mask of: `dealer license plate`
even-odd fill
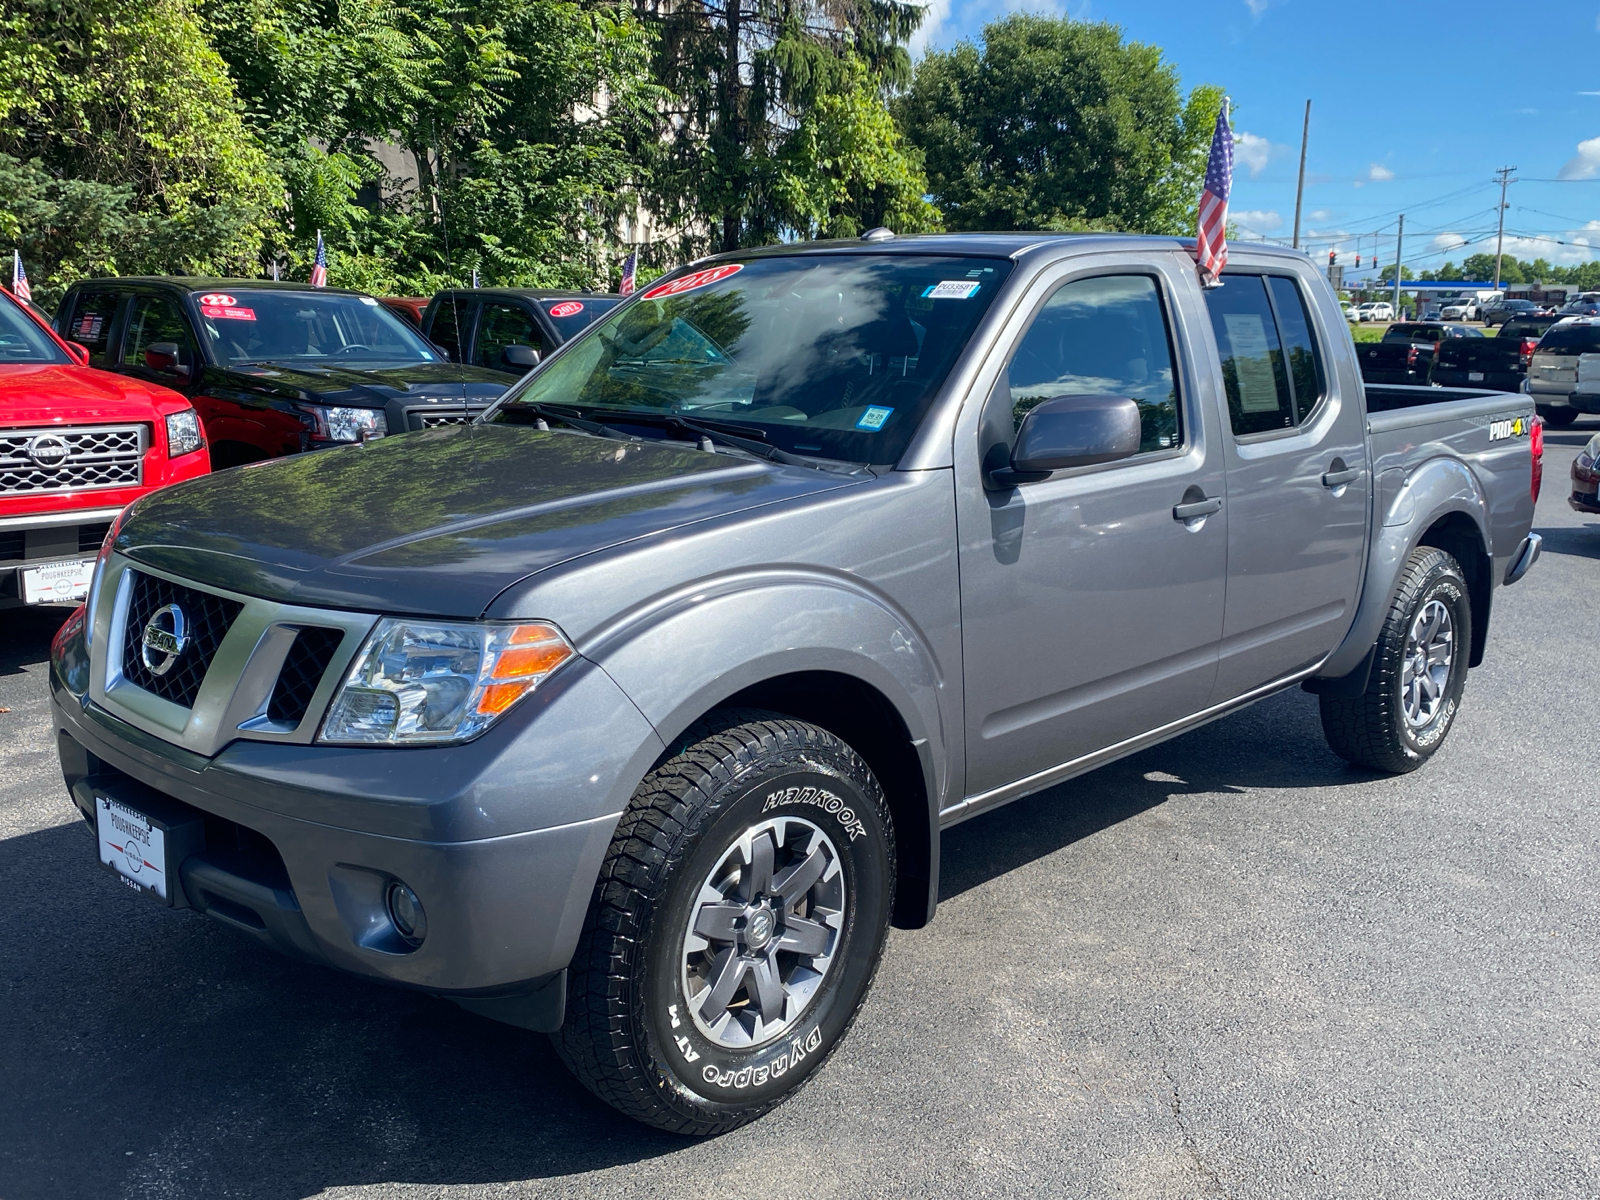
[[[25,568],[21,571],[24,603],[30,604],[74,602],[87,596],[96,561],[93,557],[87,559],[58,561]]]
[[[1484,372],[1470,371],[1468,373],[1468,378],[1469,382],[1479,382],[1484,380]]]
[[[102,795],[95,795],[95,802],[100,861],[118,874],[128,885],[140,890],[150,890],[163,899],[168,899],[165,832],[136,810]]]

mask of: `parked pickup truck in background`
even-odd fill
[[[76,602],[85,596],[96,558],[112,520],[125,505],[159,487],[207,473],[210,465],[195,410],[180,396],[164,388],[126,379],[86,366],[84,348],[65,342],[6,292],[0,290],[0,609],[30,604]]]
[[[1528,389],[1536,403],[1538,412],[1553,428],[1569,428],[1582,413],[1600,413],[1600,318],[1579,317],[1562,321],[1548,329],[1532,355],[1528,372]]]
[[[1300,683],[1317,694],[1326,738],[1338,755],[1372,770],[1409,772],[1441,750],[1486,645],[1497,592],[1534,563],[1542,441],[1528,396],[1422,387],[1365,387],[1334,293],[1303,253],[1235,245],[1222,288],[1200,289],[1191,242],[1165,238],[1023,234],[907,237],[870,237],[720,255],[658,281],[557,350],[482,419],[225,473],[138,502],[115,530],[89,600],[52,645],[52,712],[66,780],[105,867],[161,904],[197,909],[266,944],[358,974],[448,997],[474,1011],[554,1035],[558,1054],[593,1092],[640,1120],[684,1133],[713,1134],[760,1116],[811,1075],[843,1038],[871,983],[890,921],[914,928],[934,917],[941,831]],[[992,934],[972,954],[1004,953]]]
[[[1405,322],[1390,325],[1380,343],[1361,343],[1356,349],[1363,378],[1366,383],[1422,385],[1428,382],[1437,344],[1446,339],[1484,339],[1483,331],[1462,325],[1439,322]]]
[[[468,421],[500,395],[509,381],[504,375],[450,363],[416,331],[370,296],[300,283],[163,277],[95,279],[72,286],[58,310],[55,326],[62,336],[85,344],[95,366],[169,387],[187,396],[200,414],[216,469],[400,432]]]
[[[1509,392],[1522,392],[1532,356],[1545,330],[1557,321],[1555,317],[1520,317],[1502,324],[1500,336],[1444,338],[1437,343],[1428,381],[1441,386],[1477,388]]]
[[[455,360],[505,374],[508,382],[530,371],[544,355],[576,335],[622,300],[617,295],[528,289],[497,288],[445,291],[434,295],[421,319],[421,329],[434,343],[446,349]]]

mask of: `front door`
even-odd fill
[[[1228,409],[1228,571],[1226,613],[1214,701],[1222,702],[1312,665],[1334,649],[1349,626],[1362,578],[1369,517],[1369,480],[1363,411],[1354,381],[1335,377],[1310,315],[1309,292],[1296,277],[1275,266],[1271,271],[1229,271],[1220,286],[1205,293],[1221,364]]]
[[[1194,337],[1201,313],[1178,304],[1195,305],[1192,260],[1152,253],[1143,265],[1089,266],[1081,258],[1032,289],[1032,314],[985,409],[983,427],[1010,437],[1030,406],[1063,394],[1117,394],[1137,400],[1142,418],[1141,453],[1120,462],[1064,471],[1008,491],[985,491],[976,463],[991,447],[957,454],[957,475],[969,798],[975,798],[1201,710],[1212,692],[1223,613],[1228,510],[1220,505],[1207,515],[1178,520],[1175,506],[1223,501],[1224,476],[1221,446],[1206,411],[1212,400],[1173,349]]]

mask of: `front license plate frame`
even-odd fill
[[[96,560],[93,556],[80,559],[59,560],[22,566],[20,570],[22,598],[25,604],[33,605],[51,603],[75,603],[85,598],[91,582]]]
[[[129,887],[168,907],[189,907],[180,872],[185,860],[205,847],[204,818],[198,811],[127,778],[101,776],[80,780],[74,787],[75,799],[86,815],[92,812],[99,865]]]

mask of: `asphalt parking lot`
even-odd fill
[[[1526,581],[1498,594],[1487,662],[1470,676],[1463,713],[1442,756],[1410,777],[1376,777],[1351,770],[1324,747],[1313,698],[1297,691],[946,833],[942,910],[930,929],[892,934],[877,986],[849,1041],[804,1092],[761,1123],[708,1143],[661,1135],[618,1118],[569,1079],[540,1036],[493,1024],[448,1005],[280,959],[202,917],[156,909],[96,867],[92,838],[64,795],[48,730],[45,653],[64,609],[0,613],[0,745],[0,1197],[558,1197],[1109,1196],[1168,1197],[1593,1197],[1600,1194],[1600,753],[1594,733],[1600,603],[1600,521],[1565,505],[1568,464],[1596,423],[1550,435],[1538,522],[1547,553]]]

